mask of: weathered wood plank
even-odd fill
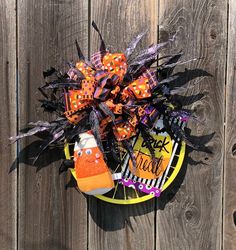
[[[236,151],[236,118],[235,114],[236,106],[236,87],[235,83],[236,55],[235,47],[236,39],[236,31],[235,27],[236,17],[236,5],[235,1],[230,0],[229,3],[228,31],[228,45],[227,70],[226,93],[226,112],[225,116],[226,120],[225,129],[225,150],[224,173],[224,189],[223,198],[224,202],[223,215],[223,249],[228,250],[235,249],[236,235],[236,183],[235,179]]]
[[[28,122],[46,119],[50,119],[50,114],[43,113],[37,100],[41,98],[41,96],[37,89],[43,81],[42,72],[52,66],[65,70],[67,61],[77,58],[74,44],[74,40],[77,38],[82,48],[86,53],[88,49],[88,1],[64,0],[46,0],[42,1],[22,0],[18,0],[18,20],[19,74],[20,128],[25,127]],[[60,155],[61,150],[49,150],[47,154],[43,155],[37,164],[42,169],[36,173],[36,168],[29,164],[29,157],[33,156],[37,150],[37,146],[28,150],[24,149],[34,140],[26,140],[20,145],[21,154],[19,173],[19,230],[18,249],[29,249],[87,249],[87,210],[86,199],[74,189],[65,190],[64,187],[67,181],[65,175],[58,176],[58,171],[60,164],[60,158],[63,157],[63,151]]]
[[[0,130],[0,167],[0,225],[0,243],[1,249],[16,249],[17,241],[17,171],[9,173],[10,166],[13,164],[17,154],[16,145],[9,145],[9,137],[16,134],[17,125],[16,120],[16,44],[16,20],[15,1],[12,0],[8,1],[3,0],[0,4],[0,77],[1,81],[0,118],[1,125]]]
[[[103,249],[101,250],[112,249],[154,249],[154,231],[155,225],[154,200],[143,204],[127,206],[122,206],[104,203],[92,197],[89,204],[89,249]],[[118,0],[112,1],[107,0],[103,1],[92,1],[91,10],[91,20],[95,21],[103,34],[105,42],[109,45],[114,52],[120,52],[124,51],[129,42],[138,34],[147,28],[149,28],[148,34],[143,40],[140,47],[147,46],[157,41],[157,22],[158,16],[156,0],[140,1],[142,0],[122,1]],[[100,42],[96,33],[92,30],[91,37],[91,49],[90,54],[98,50]]]
[[[203,57],[196,62],[177,68],[183,71],[185,67],[196,68],[202,69],[212,74],[212,77],[196,78],[188,85],[182,95],[204,94],[204,97],[199,100],[189,99],[190,103],[185,107],[194,109],[203,123],[189,122],[192,134],[200,137],[194,141],[200,143],[207,142],[211,137],[211,133],[215,133],[214,137],[207,144],[214,154],[209,154],[201,152],[193,152],[189,155],[194,161],[202,162],[195,166],[193,161],[187,160],[187,172],[180,190],[174,190],[159,201],[159,208],[163,207],[167,198],[173,196],[174,192],[179,191],[165,207],[164,210],[158,210],[157,217],[157,249],[163,249],[173,250],[182,249],[221,249],[222,223],[222,180],[223,158],[224,134],[224,91],[226,58],[227,14],[227,5],[226,1],[213,1],[165,0],[160,0],[160,34],[162,38],[170,33],[177,33],[177,40],[174,46],[167,52],[183,50],[185,59],[191,59],[197,57]],[[193,77],[193,72],[186,76],[186,79]],[[201,135],[206,135],[205,137],[200,139]]]

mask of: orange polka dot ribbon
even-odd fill
[[[150,98],[152,95],[152,90],[157,84],[155,73],[148,69],[143,70],[141,75],[127,84],[124,80],[124,78],[127,73],[128,65],[127,60],[125,55],[121,53],[97,52],[91,56],[92,67],[82,61],[76,62],[76,68],[84,77],[79,86],[78,89],[68,89],[65,94],[65,98],[67,102],[65,114],[70,123],[77,124],[80,122],[80,118],[78,114],[85,108],[94,107],[100,102],[104,102],[109,110],[115,115],[115,122],[109,119],[101,120],[100,123],[101,127],[100,129],[102,132],[109,123],[113,123],[112,126],[115,137],[119,141],[128,139],[136,134],[136,128],[138,124],[146,115],[145,109],[139,106],[139,112],[136,114],[130,111],[129,105]],[[77,80],[77,76],[71,68],[68,72],[68,76],[72,79]],[[120,120],[125,113],[123,112],[128,112],[130,117],[124,122],[120,122]]]

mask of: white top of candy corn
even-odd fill
[[[76,151],[87,148],[92,148],[97,147],[97,145],[96,141],[94,137],[91,133],[87,132],[83,133],[82,133],[78,136],[80,137],[80,141],[75,143],[75,145],[74,150]]]

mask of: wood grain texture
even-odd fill
[[[236,106],[236,85],[235,81],[236,73],[236,49],[235,51],[236,35],[235,23],[236,21],[236,5],[235,1],[229,1],[228,33],[227,73],[226,90],[226,112],[225,116],[226,120],[225,129],[225,148],[224,177],[224,192],[223,227],[223,249],[227,249],[231,250],[235,249],[236,235],[236,181],[235,177],[236,155],[236,118],[235,114]]]
[[[60,159],[64,157],[62,149],[58,150],[48,150],[39,160],[36,164],[37,168],[32,166],[28,159],[36,153],[38,146],[37,142],[30,139],[23,142],[20,146],[21,153],[20,157],[19,178],[19,198],[18,249],[30,250],[35,249],[54,249],[58,250],[73,249],[87,249],[87,207],[86,199],[73,188],[66,190],[64,187],[68,180],[66,175],[59,176],[58,171],[60,164]],[[64,70],[66,69],[66,62],[72,59],[76,59],[76,49],[73,42],[77,38],[83,50],[87,53],[88,47],[88,1],[64,0],[45,0],[41,1],[23,0],[18,0],[18,42],[19,64],[19,77],[20,127],[23,128],[31,121],[44,120],[50,120],[51,114],[43,113],[37,100],[41,98],[41,96],[37,89],[43,82],[42,72],[52,66]],[[33,143],[31,149],[27,148],[30,143]]]
[[[127,206],[122,206],[106,204],[91,197],[89,205],[89,249],[115,250],[124,249],[141,249],[150,250],[155,248],[154,235],[155,223],[154,200],[143,204]],[[157,41],[157,22],[158,16],[156,0],[140,1],[142,0],[122,1],[118,0],[112,1],[107,0],[103,1],[91,1],[91,20],[95,21],[100,29],[105,41],[113,52],[121,52],[125,50],[129,42],[139,33],[148,28],[149,30],[148,35],[143,39],[139,48],[147,46]],[[92,29],[91,36],[91,47],[90,54],[98,50],[100,43],[97,35]]]
[[[9,137],[16,134],[16,128],[17,124],[16,119],[16,20],[15,1],[12,0],[8,1],[3,0],[0,4],[0,77],[1,81],[0,118],[0,164],[0,249],[16,249],[17,239],[17,171],[9,173],[10,166],[12,165],[16,157],[17,152],[16,145],[9,145]]]
[[[222,221],[222,180],[223,158],[224,136],[224,107],[226,52],[227,18],[227,6],[226,1],[206,1],[180,0],[182,1],[170,0],[160,0],[160,34],[161,38],[166,37],[170,34],[176,33],[176,42],[168,52],[178,51],[182,49],[184,53],[184,59],[191,59],[199,56],[203,59],[177,68],[184,71],[185,67],[193,69],[199,68],[206,71],[212,75],[212,77],[197,77],[187,84],[181,95],[190,96],[201,94],[205,95],[200,99],[195,101],[193,97],[191,97],[185,107],[194,109],[202,123],[198,123],[195,121],[188,123],[193,135],[200,137],[194,140],[198,143],[208,142],[207,146],[212,150],[213,154],[195,151],[189,154],[190,158],[186,159],[187,167],[185,178],[179,190],[173,190],[166,196],[173,197],[163,210],[158,210],[157,217],[157,249],[179,250],[197,249],[221,249]],[[190,80],[194,75],[192,70],[185,78]],[[159,202],[160,208],[163,208],[162,203],[165,202],[162,197]],[[212,133],[215,133],[212,139]]]
[[[0,77],[1,81],[0,117],[1,121],[0,134],[0,249],[39,250],[60,250],[86,249],[117,250],[121,249],[196,250],[234,250],[236,239],[236,185],[235,181],[236,133],[235,129],[236,91],[235,82],[236,54],[235,50],[236,36],[235,24],[236,20],[236,3],[232,0],[227,1],[215,0],[131,0],[127,1],[123,0],[0,0]],[[43,113],[37,100],[42,98],[37,89],[43,82],[42,72],[52,66],[65,70],[67,61],[77,59],[74,41],[77,38],[84,53],[90,55],[99,48],[98,34],[91,29],[91,20],[96,22],[108,45],[112,51],[122,52],[133,37],[145,29],[150,29],[147,35],[142,41],[139,48],[143,48],[157,41],[157,36],[162,41],[176,33],[176,41],[163,53],[167,54],[178,52],[182,49],[184,53],[183,60],[198,57],[203,59],[178,67],[175,71],[183,71],[183,79],[179,84],[185,88],[174,97],[183,98],[185,107],[195,110],[201,122],[190,121],[188,125],[196,143],[205,143],[214,154],[189,150],[184,166],[174,185],[158,199],[131,206],[122,206],[105,203],[93,197],[89,198],[89,202],[73,188],[64,188],[70,177],[69,173],[59,176],[58,171],[63,153],[59,150],[48,150],[33,167],[31,160],[39,146],[37,139],[26,139],[19,144],[9,145],[8,137],[16,134],[18,128],[24,128],[29,121],[50,120],[51,114]],[[207,76],[202,70],[210,73],[212,77]],[[8,174],[10,165],[13,171]],[[185,67],[191,70],[185,72]]]

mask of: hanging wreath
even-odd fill
[[[139,53],[135,52],[136,46],[147,32],[143,32],[133,39],[124,53],[117,52],[113,53],[107,50],[101,34],[94,21],[92,25],[97,32],[101,40],[100,50],[92,55],[89,61],[83,54],[76,40],[76,44],[79,60],[74,64],[69,62],[69,71],[64,74],[53,68],[44,73],[45,85],[39,88],[44,98],[40,101],[44,110],[57,115],[56,119],[52,121],[40,121],[28,123],[31,127],[28,131],[10,139],[14,142],[24,137],[47,131],[48,137],[42,144],[34,160],[34,163],[43,151],[51,145],[56,146],[63,144],[66,157],[59,169],[61,173],[69,169],[76,180],[78,189],[82,192],[91,195],[95,195],[99,198],[109,202],[124,204],[130,204],[140,202],[155,197],[159,197],[162,191],[169,186],[176,176],[181,167],[185,152],[185,142],[190,143],[184,131],[186,123],[192,116],[191,112],[181,109],[181,105],[174,103],[169,85],[177,79],[177,75],[169,76],[165,73],[177,65],[186,62],[177,62],[182,53],[157,59],[160,52],[165,46],[174,41],[174,37],[166,42],[150,46]]]

